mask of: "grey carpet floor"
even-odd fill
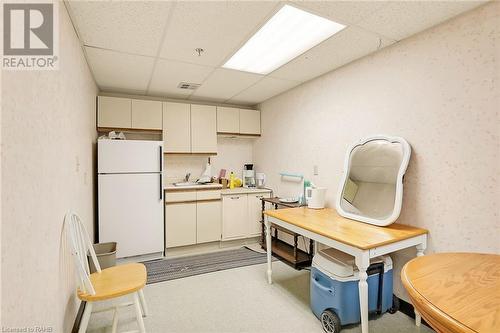
[[[144,262],[147,270],[147,283],[150,284],[203,274],[234,268],[260,264],[267,262],[267,258],[265,253],[261,253],[242,247],[242,248],[190,256],[166,259],[162,259]]]
[[[266,277],[266,264],[248,266],[147,285],[144,291],[150,312],[149,316],[144,319],[147,333],[303,333],[323,333],[320,322],[311,312],[309,304],[309,286],[310,272],[305,270],[297,271],[278,261],[273,263],[273,285],[268,285]],[[387,313],[370,319],[370,333],[429,333],[433,331],[424,326],[417,328],[409,317],[399,312],[392,315]],[[111,333],[112,312],[91,314],[88,333]],[[119,324],[118,331],[137,329],[133,308],[126,308],[119,311]],[[352,325],[344,328],[341,333],[361,333],[360,325]],[[111,301],[118,303],[130,300],[130,296]],[[111,303],[107,301],[95,306],[107,306]]]

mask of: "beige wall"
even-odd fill
[[[63,4],[60,3],[60,71],[46,71],[4,72],[2,80],[2,189],[2,299],[1,306],[2,324],[6,327],[51,326],[54,332],[70,332],[79,305],[75,298],[75,279],[72,268],[73,263],[61,239],[64,213],[70,209],[76,211],[87,224],[88,232],[93,233],[94,201],[95,102],[97,88],[91,76],[78,41]]]
[[[328,206],[333,207],[347,146],[363,137],[378,134],[402,136],[412,145],[413,152],[406,178],[403,208],[399,222],[427,228],[430,232],[428,253],[448,251],[500,252],[500,155],[500,91],[498,86],[499,72],[499,25],[500,3],[492,3],[461,16],[336,70],[265,102],[261,105],[263,126],[262,137],[254,144],[254,159],[259,167],[267,173],[270,185],[281,195],[296,195],[300,190],[300,184],[282,182],[277,173],[281,171],[302,172],[319,185],[328,187]],[[416,253],[412,250],[395,254],[396,294],[405,297],[398,277],[401,266]],[[319,177],[312,177],[314,164],[319,165]]]
[[[253,146],[254,138],[247,138],[237,137],[233,138],[225,137],[218,137],[218,155],[211,157],[212,171],[212,176],[218,176],[220,169],[225,168],[229,176],[229,172],[233,171],[238,177],[242,177],[243,164],[252,163],[253,157]],[[164,177],[167,183],[177,182],[182,180],[187,172],[191,173],[190,181],[195,181],[201,174],[204,170],[207,162],[207,156],[197,155],[175,155],[167,154],[164,161],[165,169]]]

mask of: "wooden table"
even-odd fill
[[[407,263],[402,270],[401,279],[414,305],[430,325],[438,332],[448,333],[463,332],[500,332],[500,255],[469,253],[440,253],[422,257],[416,258]]]
[[[408,247],[417,246],[417,256],[422,256],[426,246],[428,230],[405,225],[395,224],[385,227],[380,227],[355,221],[342,217],[333,209],[328,208],[317,210],[301,207],[276,210],[269,210],[265,212],[266,239],[267,249],[267,274],[268,282],[272,284],[271,224],[277,225],[307,237],[313,240],[354,256],[356,265],[359,271],[359,293],[362,333],[368,333],[368,288],[366,271],[370,264],[371,258],[397,251]],[[419,322],[419,317],[417,313],[417,325]]]

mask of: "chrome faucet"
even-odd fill
[[[185,176],[184,181],[187,182],[188,182],[191,175],[191,173],[187,173]]]

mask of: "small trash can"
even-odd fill
[[[117,265],[116,264],[116,250],[117,242],[108,242],[106,243],[101,243],[93,244],[94,250],[96,254],[101,269],[103,269]],[[96,269],[89,255],[88,254],[90,273],[96,272]]]
[[[319,251],[314,257],[311,270],[310,298],[312,311],[321,321],[325,332],[332,333],[338,333],[343,325],[360,323],[359,292],[358,285],[359,275],[352,256],[332,248]],[[370,260],[370,266],[367,271],[368,277],[368,312],[376,312],[380,314],[388,311],[392,313],[393,309],[393,278],[392,261],[389,256],[381,256]]]

